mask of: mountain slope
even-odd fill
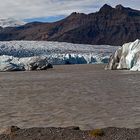
[[[131,9],[132,8],[126,8],[121,5],[117,5],[114,9],[110,6],[105,4],[98,12],[89,14],[88,15],[81,13],[72,13],[71,15],[64,19],[60,21],[52,23],[41,23],[39,22],[29,23],[25,25],[19,27],[11,28],[4,28],[0,29],[0,39],[1,41],[5,40],[47,40],[52,41],[69,42],[73,43],[92,44],[102,44],[117,45],[121,45],[124,43],[128,42],[133,41],[138,38],[140,38],[140,11]]]

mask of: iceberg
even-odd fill
[[[138,39],[133,42],[127,43],[126,43],[121,47],[117,49],[117,50],[110,58],[109,65],[108,63],[107,69],[118,70],[122,70],[124,69],[134,71],[140,71],[140,40]]]
[[[46,70],[53,67],[49,62],[48,64],[48,61],[46,57],[36,56],[33,57],[19,58],[11,56],[2,55],[1,57],[0,55],[0,70],[1,72],[10,71],[22,71],[29,70],[27,71],[40,70]]]
[[[19,60],[11,56],[7,56],[3,55],[4,56],[0,56],[0,71],[21,71],[25,70],[23,66],[24,65],[20,65],[19,61],[17,61]]]

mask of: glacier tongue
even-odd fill
[[[41,56],[45,56],[47,57],[49,62],[53,64],[79,64],[98,63],[107,63],[109,59],[109,57],[119,46],[99,45],[92,45],[76,44],[60,42],[39,41],[38,41],[11,41],[7,42],[0,42],[0,55],[5,55],[22,58],[26,57]]]
[[[17,71],[24,70],[42,70],[53,67],[50,64],[50,63],[54,65],[69,64],[80,64],[99,63],[106,63],[109,61],[109,57],[118,47],[119,46],[99,45],[87,45],[81,44],[63,43],[65,42],[60,43],[56,42],[40,41],[8,41],[6,42],[0,42],[0,71],[12,71],[19,70]]]

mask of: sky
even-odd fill
[[[121,4],[126,7],[130,7],[134,9],[140,10],[140,0],[0,0],[0,18],[13,18],[26,21],[29,22],[34,21],[38,21],[51,22],[59,20],[69,15],[73,12],[88,13],[92,13],[98,11],[105,3],[110,5],[113,7],[114,7],[119,4]]]

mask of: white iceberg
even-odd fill
[[[111,56],[110,61],[108,65],[108,69],[125,69],[135,71],[140,71],[140,41],[138,38],[136,41],[124,44],[122,47],[117,50],[113,56]]]

